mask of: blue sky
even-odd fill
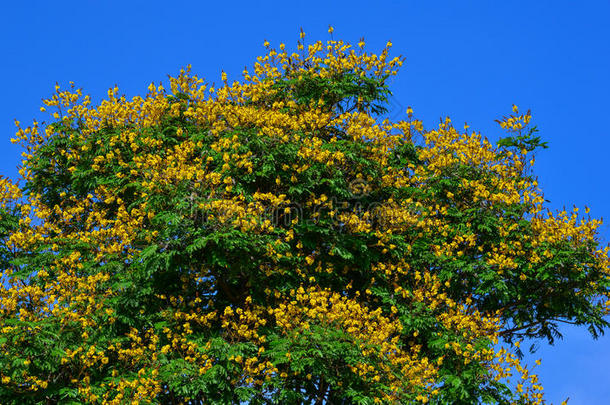
[[[428,129],[436,125],[441,117],[449,115],[457,126],[465,122],[494,141],[502,134],[494,119],[509,113],[512,104],[533,112],[533,119],[550,148],[539,153],[535,171],[552,208],[589,205],[592,216],[610,218],[610,179],[607,174],[610,127],[606,121],[610,107],[610,40],[610,1],[526,1],[499,2],[485,1],[287,1],[211,2],[199,1],[33,1],[4,3],[0,7],[0,69],[5,96],[0,99],[0,173],[15,178],[21,150],[8,141],[15,133],[14,118],[29,126],[32,118],[45,119],[39,111],[41,98],[51,96],[56,81],[65,88],[72,80],[98,103],[115,84],[128,98],[145,93],[150,81],[167,83],[167,74],[177,75],[181,67],[191,64],[196,75],[218,83],[221,69],[237,80],[241,71],[263,52],[263,40],[295,46],[300,26],[306,31],[308,41],[326,40],[328,24],[335,26],[335,37],[354,42],[364,35],[369,50],[381,49],[389,39],[394,43],[394,53],[406,56],[406,63],[392,84],[397,117],[409,104]],[[583,330],[565,327],[565,339],[552,347],[543,347],[528,360],[544,359],[538,370],[550,402],[559,403],[569,395],[571,404],[606,404],[610,395],[610,334],[595,341]],[[604,245],[610,240],[610,229],[606,223],[601,230]]]

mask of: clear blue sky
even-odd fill
[[[29,125],[32,118],[44,119],[39,110],[41,98],[51,96],[56,80],[64,87],[72,80],[98,103],[115,83],[128,98],[144,93],[151,81],[167,83],[167,74],[176,75],[181,67],[192,63],[193,73],[217,83],[222,68],[234,79],[263,52],[262,42],[296,44],[299,27],[303,27],[309,40],[326,40],[328,24],[335,26],[335,37],[355,42],[363,35],[370,50],[379,49],[392,39],[395,53],[406,56],[406,63],[393,83],[396,105],[410,105],[428,128],[435,126],[440,117],[449,116],[457,126],[464,122],[494,140],[501,134],[493,120],[509,112],[513,102],[524,110],[532,109],[534,121],[551,147],[539,154],[536,169],[541,185],[553,208],[589,205],[593,216],[610,218],[610,178],[607,173],[609,163],[610,127],[607,122],[610,109],[610,1],[461,1],[246,1],[91,1],[52,1],[2,2],[0,9],[0,75],[3,79],[4,96],[0,100],[0,173],[15,177],[20,150],[9,142],[15,131],[13,118]],[[539,370],[549,401],[556,404],[569,395],[571,404],[607,404],[610,397],[610,334],[595,341],[579,330],[565,327],[565,339],[552,347],[543,347],[529,359],[544,358]],[[602,226],[604,244],[609,241],[609,226]]]

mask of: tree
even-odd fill
[[[404,60],[387,56],[391,43],[378,55],[366,53],[363,39],[355,47],[336,39],[305,46],[303,32],[295,53],[271,48],[244,75],[243,81],[230,83],[223,72],[221,85],[213,87],[183,68],[178,77],[170,77],[171,94],[152,83],[146,96],[128,100],[114,87],[96,108],[80,89],[60,90],[43,104],[56,109],[53,122],[19,128],[15,139],[26,149],[19,183],[3,178],[0,217],[2,280],[0,292],[0,399],[1,403],[161,403],[165,404],[294,403],[336,404],[369,403],[542,403],[542,389],[535,375],[519,361],[519,342],[526,337],[554,342],[562,322],[587,326],[594,336],[604,332],[609,296],[608,248],[601,248],[597,232],[600,221],[571,212],[550,213],[532,171],[534,151],[546,146],[529,126],[531,115],[517,110],[498,122],[510,134],[495,145],[477,133],[456,130],[449,119],[427,131],[409,108],[407,120],[384,119],[390,94],[387,82]]]

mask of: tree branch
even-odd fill
[[[321,379],[320,380],[318,394],[318,395],[315,401],[315,405],[322,405],[326,395],[326,393],[328,389],[328,384],[326,383]]]

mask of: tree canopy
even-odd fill
[[[40,110],[52,109],[52,121],[19,128],[14,140],[24,146],[19,182],[1,177],[0,210],[0,402],[10,404],[93,403],[232,404],[336,404],[411,403],[460,404],[542,404],[542,387],[532,370],[521,363],[519,345],[524,338],[554,342],[562,322],[583,325],[596,337],[608,326],[609,266],[608,248],[599,246],[598,220],[574,211],[549,211],[532,169],[535,151],[546,146],[531,125],[531,115],[513,106],[511,114],[497,121],[507,135],[494,145],[478,132],[455,128],[448,117],[430,130],[408,109],[404,120],[388,120],[389,78],[396,74],[404,58],[389,56],[390,42],[378,55],[366,52],[364,40],[354,45],[333,39],[306,44],[303,31],[295,52],[264,42],[268,53],[243,72],[243,80],[230,82],[224,72],[219,85],[209,84],[186,69],[169,79],[171,93],[152,82],[145,97],[120,97],[116,86],[97,107],[72,83],[67,91],[58,87]]]

